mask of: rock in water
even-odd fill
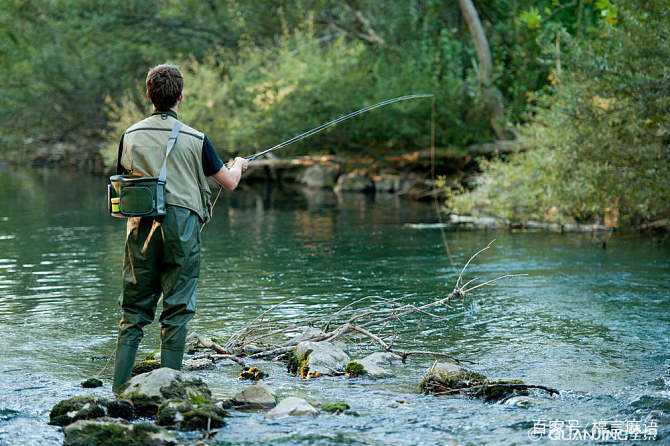
[[[95,388],[100,387],[103,385],[102,381],[96,378],[89,378],[81,383],[81,387],[86,388]]]
[[[265,415],[269,418],[280,418],[290,416],[315,416],[318,414],[318,410],[311,405],[306,400],[296,397],[287,397],[279,402],[277,406]]]
[[[487,401],[497,401],[515,394],[526,395],[528,391],[521,389],[510,388],[509,385],[524,385],[522,380],[488,380],[484,375],[464,368],[454,363],[437,363],[427,371],[419,386],[420,390],[425,393],[449,395],[464,395],[481,398]]]
[[[320,405],[320,410],[328,413],[337,414],[341,414],[350,409],[350,405],[345,402],[339,401],[334,402],[330,402],[324,403]]]
[[[343,373],[346,366],[350,359],[348,355],[341,349],[329,342],[318,342],[304,341],[299,343],[289,356],[288,371],[294,374],[297,374],[303,377],[317,377],[321,375],[337,375]]]
[[[174,446],[178,444],[173,434],[164,429],[148,423],[131,424],[121,420],[109,418],[94,420],[80,420],[64,428],[64,446]]]
[[[334,164],[316,164],[309,167],[299,175],[298,180],[301,183],[311,188],[333,188],[335,184],[340,171],[339,166]]]
[[[375,191],[375,185],[372,179],[367,173],[356,172],[352,172],[347,174],[341,175],[338,179],[335,189],[336,192],[362,192],[367,193]]]
[[[49,417],[49,424],[53,425],[64,426],[68,425],[76,421],[92,419],[103,417],[107,415],[106,404],[103,400],[90,396],[75,396],[75,397],[60,401],[51,409]]]
[[[255,410],[270,409],[276,405],[276,397],[273,391],[266,385],[261,382],[256,382],[235,395],[232,400],[233,404],[240,409]]]
[[[211,401],[211,392],[208,387],[202,380],[190,378],[183,373],[169,368],[161,368],[150,372],[132,377],[119,397],[132,401],[138,416],[155,416],[160,405],[165,401],[176,399],[197,402]]]
[[[131,376],[135,376],[149,372],[160,368],[161,366],[160,361],[156,359],[150,358],[145,358],[134,365],[131,372]]]
[[[215,364],[211,359],[207,358],[197,358],[195,359],[188,359],[184,361],[182,369],[186,371],[206,370],[215,369]]]
[[[376,352],[356,361],[362,365],[366,372],[367,376],[374,378],[393,377],[393,373],[385,368],[386,367],[402,363],[402,358],[395,354],[387,352]]]
[[[228,414],[224,409],[211,402],[207,402],[196,404],[186,401],[175,400],[163,403],[159,408],[157,416],[157,423],[162,426],[171,427],[181,430],[189,431],[198,430],[208,430],[222,427],[225,423],[224,419]]]
[[[61,426],[65,426],[80,420],[94,419],[107,416],[129,420],[134,419],[134,408],[131,402],[120,400],[110,400],[89,396],[76,396],[57,403],[52,409],[49,416],[50,419],[49,424]]]
[[[419,386],[420,390],[425,393],[439,393],[484,384],[487,378],[483,375],[466,369],[454,363],[435,363],[427,372],[424,376]]]

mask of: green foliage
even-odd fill
[[[348,376],[353,378],[361,376],[368,374],[363,365],[355,361],[351,361],[345,365],[345,374]]]
[[[653,0],[636,9],[620,8],[625,19],[615,27],[609,27],[604,38],[575,45],[569,62],[572,68],[564,77],[553,95],[544,96],[537,108],[533,122],[518,129],[527,152],[511,157],[509,161],[495,160],[483,166],[484,173],[473,192],[450,197],[449,206],[459,213],[487,214],[517,221],[532,219],[550,221],[604,222],[613,225],[631,225],[667,214],[670,200],[670,155],[668,151],[670,124],[667,108],[670,103],[669,75],[666,68],[670,50],[665,43],[670,37],[670,16],[660,0]]]
[[[71,142],[77,143],[82,157],[96,157],[102,144],[105,163],[113,166],[118,138],[127,125],[149,112],[143,93],[143,80],[148,67],[167,60],[180,64],[187,73],[183,119],[207,132],[220,150],[245,152],[271,145],[299,131],[350,110],[391,96],[428,91],[436,95],[438,145],[463,146],[492,138],[487,98],[480,98],[475,52],[457,2],[405,0],[390,3],[372,0],[343,4],[326,0],[299,0],[256,2],[224,1],[111,1],[102,3],[89,0],[67,2],[40,0],[32,2],[7,2],[0,15],[0,64],[7,80],[0,109],[0,136],[4,147]],[[544,44],[554,38],[558,31],[574,34],[600,20],[600,11],[591,2],[579,2],[580,8],[551,1],[492,1],[478,4],[491,45],[496,69],[496,86],[501,90],[511,123],[525,119],[528,93],[546,86],[552,61],[545,53]],[[427,146],[430,106],[425,100],[393,106],[348,123],[309,141],[309,148],[329,152],[406,150]],[[307,146],[294,147],[295,153],[306,151]]]

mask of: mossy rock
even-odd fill
[[[437,363],[430,368],[423,378],[419,386],[420,391],[424,393],[440,393],[469,387],[486,383],[486,377],[479,373],[464,368],[456,364],[448,363]]]
[[[125,419],[126,420],[131,420],[135,418],[135,410],[134,406],[132,402],[127,400],[111,400],[107,402],[107,414],[109,417]]]
[[[309,368],[308,359],[311,352],[308,351],[301,355],[295,350],[293,350],[287,354],[287,371],[293,375],[297,375],[304,378],[307,378],[309,373]]]
[[[362,364],[358,362],[354,361],[350,361],[345,367],[345,374],[349,377],[353,378],[362,376],[367,374],[367,372]]]
[[[173,435],[164,429],[149,423],[132,424],[112,418],[104,418],[96,420],[81,420],[67,426],[64,430],[64,446],[173,446],[178,444]]]
[[[71,398],[61,401],[52,408],[49,415],[49,424],[61,426],[65,426],[76,421],[99,418],[107,415],[105,404],[102,400],[91,396],[76,396]]]
[[[324,403],[319,406],[320,410],[329,413],[336,414],[340,414],[350,409],[350,406],[345,402],[338,401],[336,402],[330,402]]]
[[[96,378],[89,378],[81,383],[81,387],[86,388],[97,388],[102,386],[103,385],[102,381]]]
[[[164,426],[174,427],[180,430],[190,431],[197,430],[205,430],[219,428],[225,425],[224,418],[229,415],[224,409],[211,402],[200,404],[194,404],[188,401],[173,400],[165,402],[159,407],[157,417],[157,424]]]
[[[482,398],[486,401],[497,401],[515,395],[528,395],[527,390],[511,389],[503,385],[508,384],[525,384],[522,380],[515,379],[511,380],[505,380],[485,381],[485,386],[475,390],[472,395],[479,398]]]
[[[155,416],[159,406],[163,400],[160,396],[149,396],[138,392],[124,393],[124,398],[131,401],[135,409],[137,416],[144,417],[151,417]]]
[[[133,370],[132,368],[131,376],[134,376],[152,371],[161,367],[161,363],[158,360],[145,358],[134,365]]]
[[[242,371],[240,372],[239,379],[246,379],[256,381],[261,380],[269,375],[256,367],[244,367]]]
[[[200,379],[194,379],[176,370],[165,368],[161,368],[148,373],[132,377],[125,389],[121,392],[120,397],[131,401],[135,407],[136,413],[140,416],[155,416],[160,405],[167,400],[187,400],[195,404],[202,404],[211,402],[211,392],[205,383]]]

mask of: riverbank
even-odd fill
[[[332,191],[336,193],[388,194],[415,201],[437,202],[443,214],[444,226],[488,230],[525,230],[567,233],[574,232],[606,233],[615,232],[670,233],[670,218],[660,218],[650,221],[637,221],[634,226],[620,227],[618,215],[608,215],[591,222],[580,222],[569,218],[565,221],[524,219],[512,220],[497,217],[485,207],[477,209],[477,215],[457,214],[446,206],[446,198],[453,195],[453,189],[468,190],[468,184],[476,183],[480,161],[495,155],[515,153],[522,150],[513,140],[494,143],[474,145],[464,149],[437,149],[434,154],[429,150],[420,150],[399,154],[391,154],[383,157],[319,155],[282,158],[272,155],[254,161],[245,175],[243,185],[273,184],[282,187],[302,187],[312,190]],[[9,162],[12,166],[25,166],[63,170],[70,173],[86,172],[103,177],[113,174],[99,155],[84,157],[73,155],[74,147],[63,144],[59,144],[37,152],[28,160],[22,160],[17,157],[11,158]],[[431,176],[434,170],[436,177]]]

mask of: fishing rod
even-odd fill
[[[338,117],[332,120],[315,127],[267,149],[245,158],[250,161],[254,161],[261,156],[276,150],[280,149],[314,135],[323,131],[342,122],[378,108],[380,108],[395,103],[408,100],[423,98],[431,98],[434,94],[414,94],[388,99],[377,103]]]

